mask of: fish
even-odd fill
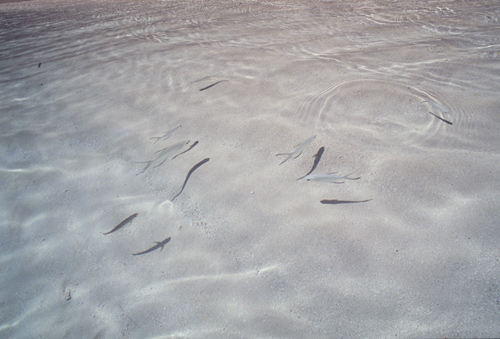
[[[446,114],[449,114],[449,110],[444,107],[438,103],[434,101],[428,100],[423,101],[429,103],[433,106],[438,109],[442,112]]]
[[[446,123],[446,124],[453,125],[453,123],[452,122],[442,118],[435,114],[431,112],[428,112],[432,115],[442,121]]]
[[[174,156],[172,159],[173,160],[180,155],[181,155],[189,151],[193,148],[198,144],[198,141],[195,141],[188,149]]]
[[[294,159],[301,155],[301,154],[306,147],[314,140],[316,136],[314,135],[313,135],[299,144],[294,147],[296,148],[289,153],[280,153],[275,155],[277,156],[288,155],[288,157],[280,163],[280,165],[287,161],[291,158],[294,157]]]
[[[163,149],[156,152],[156,153],[160,152],[160,155],[154,160],[156,160],[162,157],[166,158],[159,164],[153,167],[156,168],[162,165],[168,158],[171,155],[177,151],[185,145],[189,144],[190,140],[186,141],[180,142]]]
[[[162,248],[159,250],[163,250],[164,246],[171,240],[171,237],[169,237],[159,242],[154,242],[157,244],[144,251],[136,253],[131,254],[135,256],[137,255],[141,255],[146,254],[158,249],[158,248]]]
[[[147,164],[143,170],[139,173],[136,175],[144,173],[154,162],[163,157],[165,157],[165,160],[163,161],[158,165],[154,167],[154,168],[158,167],[164,163],[168,158],[172,154],[177,151],[183,146],[187,144],[189,144],[190,140],[179,142],[177,143],[169,146],[157,151],[157,152],[154,153],[160,153],[157,157],[151,160],[147,161],[140,161],[136,163],[145,163]]]
[[[359,177],[353,178],[349,178],[349,176],[353,173],[344,176],[340,176],[331,174],[318,174],[320,175],[311,174],[305,177],[306,181],[311,181],[328,182],[333,183],[344,183],[342,182],[337,182],[337,181],[345,179],[346,180],[357,180],[361,178]]]
[[[218,72],[218,73],[208,76],[192,81],[191,83],[194,83],[201,82],[201,81],[209,79],[221,73],[222,72]]]
[[[181,189],[171,200],[172,201],[181,194],[184,189],[186,185],[188,180],[194,171],[201,166],[210,160],[210,158],[207,158],[194,165],[188,173]]]
[[[106,235],[112,233],[116,231],[124,226],[129,223],[132,222],[133,219],[138,216],[138,213],[135,213],[128,217],[116,226],[110,231],[102,234]]]
[[[199,89],[199,91],[203,91],[208,89],[222,82],[229,81],[227,80],[221,80],[219,81],[218,81],[210,85],[203,88]]]
[[[313,172],[319,163],[320,160],[325,149],[324,147],[321,147],[318,151],[313,157],[315,158],[314,163],[310,171],[305,175],[295,180],[299,180],[304,178]]]
[[[176,151],[177,150],[183,146],[190,143],[190,140],[185,140],[166,147],[155,152],[155,153],[159,153],[158,157],[155,159],[158,159],[162,157],[167,154],[172,154],[172,151]]]
[[[164,135],[157,137],[152,137],[149,139],[156,139],[156,141],[154,143],[158,142],[161,139],[165,140],[167,139],[178,129],[182,127],[182,125],[180,125],[164,133]]]
[[[320,202],[323,204],[341,204],[358,203],[362,203],[371,201],[372,199],[356,201],[346,200],[338,200],[335,199],[331,200],[321,200]]]
[[[40,68],[42,63],[40,62],[39,61],[38,68]]]

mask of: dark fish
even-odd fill
[[[304,178],[313,172],[319,163],[320,160],[325,149],[323,148],[325,147],[321,147],[318,151],[313,157],[315,158],[314,163],[310,171],[305,175],[297,179],[298,180],[299,180]]]
[[[174,156],[172,159],[173,160],[178,156],[183,154],[189,151],[193,148],[198,144],[198,141],[195,141],[188,149]]]
[[[229,80],[221,80],[219,81],[218,81],[210,85],[203,88],[199,89],[199,91],[203,91],[208,89],[222,82],[227,81]]]
[[[373,199],[364,200],[360,201],[340,200],[332,199],[334,200],[321,200],[320,202],[323,204],[343,204],[356,203],[360,203],[367,202],[373,200]]]
[[[453,125],[453,123],[440,117],[435,114],[431,112],[428,112],[432,115],[442,121],[450,125]]]
[[[41,66],[41,62],[39,62],[38,67],[39,69]]]
[[[157,244],[152,247],[142,252],[136,253],[131,255],[137,256],[135,255],[141,255],[149,253],[159,248],[161,248],[162,251],[164,247],[171,239],[170,236],[162,241],[158,242],[154,242]]]
[[[186,185],[188,180],[194,171],[205,163],[209,161],[210,159],[211,158],[207,158],[194,165],[188,173],[181,189],[172,199],[172,201],[178,196],[181,194],[184,189]]]
[[[132,221],[136,216],[137,218],[138,213],[136,213],[128,217],[120,223],[110,231],[102,234],[106,235],[112,233],[121,228]]]

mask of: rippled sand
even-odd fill
[[[497,1],[268,1],[32,1],[0,1],[0,338],[253,338],[500,337],[500,6]],[[325,147],[314,174],[352,175],[361,179],[334,183],[297,180],[310,170],[320,147]],[[277,157],[314,135],[314,139],[297,159]],[[134,213],[138,214],[112,233],[104,235]],[[154,139],[179,126],[168,139]],[[163,149],[181,143],[175,154]],[[156,250],[137,256],[163,240]],[[171,160],[197,141],[197,146]]]

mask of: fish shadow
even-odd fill
[[[157,244],[153,246],[148,249],[141,252],[131,254],[134,256],[142,255],[150,253],[158,249],[160,249],[160,251],[162,251],[165,245],[170,242],[171,238],[169,237],[161,241],[155,241],[155,244]]]
[[[323,204],[328,204],[333,205],[344,204],[363,203],[370,201],[374,199],[362,200],[355,201],[353,200],[341,200],[333,199],[329,200],[326,199],[319,201]]]

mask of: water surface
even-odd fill
[[[498,337],[500,333],[500,198],[500,114],[500,5],[495,1],[194,1],[32,1],[0,1],[0,287],[0,336],[5,338],[60,337],[200,338],[301,337],[327,338],[354,337]],[[360,175],[361,179],[338,184],[295,180],[308,172],[320,147],[326,148],[314,174]],[[274,154],[288,152],[314,134],[316,138],[297,159],[284,162]],[[211,160],[191,173],[181,194],[172,201],[192,169],[207,157]],[[171,241],[142,256],[132,256],[170,237]],[[173,155],[161,150],[186,141],[190,143]],[[137,212],[138,216],[110,235],[102,235]],[[198,140],[196,147],[172,159]],[[154,139],[173,131],[168,138]]]

